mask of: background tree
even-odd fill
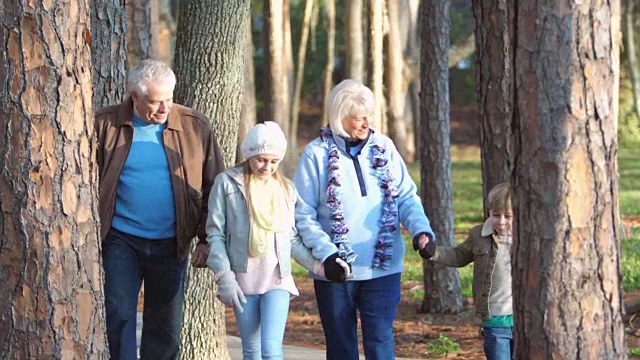
[[[423,22],[421,56],[421,118],[420,122],[421,148],[421,192],[424,206],[434,231],[437,236],[436,244],[450,246],[454,245],[453,219],[453,201],[451,183],[451,169],[449,129],[449,78],[448,73],[450,18],[450,0],[423,0],[421,14]],[[462,308],[460,284],[457,269],[443,266],[430,261],[424,261],[424,298],[422,306],[423,312],[440,313],[458,313]]]
[[[518,20],[515,59],[516,98],[515,137],[515,216],[513,264],[516,358],[523,359],[570,358],[575,359],[621,359],[626,357],[621,312],[618,205],[617,143],[616,139],[617,95],[620,1],[595,2],[565,6],[553,1],[539,0],[518,4],[516,16]]]
[[[328,39],[327,44],[327,56],[324,74],[323,99],[324,106],[323,107],[323,118],[322,122],[323,126],[328,124],[327,114],[326,112],[328,95],[333,86],[334,55],[335,49],[336,26],[335,22],[336,14],[334,0],[324,0],[326,18],[327,20],[327,35]]]
[[[252,24],[250,19],[247,23],[247,40],[245,48],[244,67],[244,75],[240,121],[238,131],[238,135],[236,155],[236,163],[243,161],[240,147],[241,143],[249,129],[253,127],[257,121],[257,113],[254,70],[253,53]]]
[[[383,18],[384,0],[369,0],[369,54],[369,66],[370,76],[368,76],[369,82],[369,86],[374,93],[375,101],[375,108],[373,117],[370,121],[372,126],[383,133],[386,133],[386,116],[385,112],[386,106],[383,91],[383,78],[384,74],[383,59]]]
[[[95,110],[103,107],[120,103],[125,98],[126,64],[126,58],[127,54],[125,42],[125,35],[127,31],[127,16],[123,0],[94,0],[91,9],[91,46],[93,85],[94,100],[93,105]]]
[[[346,59],[346,77],[358,80],[364,83],[365,67],[363,33],[363,0],[348,0],[345,2],[346,12],[345,29],[346,49],[345,55]]]
[[[108,351],[104,325],[103,282],[101,266],[98,215],[98,180],[96,158],[96,143],[93,139],[91,60],[89,40],[90,10],[87,0],[72,1],[29,2],[6,1],[0,3],[0,39],[2,46],[0,53],[0,110],[1,137],[0,176],[2,235],[0,239],[0,351],[3,359],[49,358],[54,359],[108,359]]]
[[[474,16],[476,20],[475,35],[476,42],[477,92],[480,120],[480,135],[483,197],[485,217],[489,215],[486,203],[488,192],[496,185],[506,181],[510,181],[512,164],[509,159],[513,156],[511,126],[514,115],[514,89],[515,85],[514,70],[514,2],[509,0],[472,0]]]
[[[177,36],[175,62],[175,70],[178,81],[175,93],[175,101],[202,112],[210,119],[227,165],[233,164],[235,158],[237,137],[242,101],[242,91],[245,71],[244,60],[247,37],[246,33],[249,19],[249,0],[181,0]],[[186,277],[186,291],[182,334],[181,359],[227,359],[224,305],[215,298],[213,274],[207,269],[196,269],[189,267]]]
[[[127,57],[127,65],[129,69],[135,67],[140,61],[150,58],[158,58],[157,54],[159,45],[159,13],[158,2],[161,0],[129,0],[125,1],[128,21],[128,30],[126,33],[126,40],[128,56]]]
[[[633,91],[633,99],[635,114],[638,119],[640,119],[640,76],[638,72],[638,65],[636,53],[635,30],[634,13],[636,9],[636,3],[632,0],[626,0],[625,19],[625,23],[626,51],[628,59]]]

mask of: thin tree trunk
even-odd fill
[[[158,45],[158,27],[159,15],[157,3],[160,0],[126,0],[126,5],[128,20],[128,30],[126,34],[126,40],[128,56],[127,57],[127,64],[129,70],[134,67],[141,61],[150,58],[154,58]]]
[[[296,75],[295,77],[296,81],[291,116],[291,128],[289,136],[289,141],[290,149],[297,149],[297,139],[299,120],[299,114],[301,91],[303,79],[307,45],[309,37],[309,32],[311,19],[313,12],[315,0],[306,0],[303,21],[301,27],[301,34],[300,43],[298,51]]]
[[[453,201],[451,181],[449,110],[449,87],[448,64],[450,24],[450,0],[422,0],[422,19],[424,20],[422,33],[421,72],[421,126],[420,130],[422,146],[421,151],[421,190],[424,206],[434,231],[437,235],[436,244],[450,246],[454,245],[453,218]],[[457,270],[429,261],[424,261],[424,281],[425,289],[422,311],[433,313],[458,313],[462,308],[460,284]]]
[[[635,114],[640,121],[640,76],[638,72],[638,64],[636,54],[636,47],[634,33],[634,23],[633,14],[635,5],[634,0],[627,0],[626,21],[626,27],[627,51],[631,73],[633,90],[634,106]]]
[[[616,128],[616,78],[619,72],[618,60],[620,1],[586,3],[563,8],[555,1],[539,0],[518,4],[517,13],[518,25],[515,57],[516,101],[514,177],[515,194],[513,268],[516,359],[626,359],[623,323],[621,319],[622,303],[620,279],[617,153]]]
[[[375,100],[375,109],[371,123],[372,127],[384,133],[386,132],[386,127],[385,114],[383,110],[386,106],[383,90],[383,78],[384,74],[383,59],[383,10],[384,0],[370,0],[369,16],[370,20],[370,50],[371,66],[370,87],[374,94]]]
[[[345,5],[346,9],[345,35],[346,47],[346,77],[364,82],[364,67],[365,63],[364,58],[363,27],[363,0],[347,0]]]
[[[455,67],[457,65],[463,60],[470,56],[475,52],[476,48],[475,34],[471,33],[468,38],[461,42],[452,46],[449,52],[449,60],[448,64],[449,68]]]
[[[419,73],[420,55],[420,41],[418,27],[420,0],[400,0],[398,9],[399,23],[403,54],[404,52],[405,62],[403,70],[403,76],[408,85],[405,95],[405,108],[404,112],[406,153],[405,161],[414,161],[416,154],[420,152],[416,150],[417,146],[416,138],[420,132],[415,130],[419,128],[420,114],[420,104],[419,97],[420,77]]]
[[[245,49],[244,78],[243,85],[242,100],[240,120],[238,132],[238,141],[236,149],[236,163],[243,161],[240,146],[249,129],[253,127],[257,121],[256,99],[255,92],[255,81],[253,55],[253,40],[251,19],[247,23],[247,43]]]
[[[324,104],[323,109],[323,118],[322,120],[323,126],[328,124],[327,113],[327,103],[328,95],[333,85],[332,77],[333,77],[335,45],[335,5],[334,0],[324,0],[327,22],[327,58],[324,73],[323,100]]]
[[[93,85],[94,98],[93,105],[95,109],[120,103],[125,98],[126,64],[126,58],[127,54],[125,40],[125,35],[127,31],[127,15],[123,0],[94,0],[91,9],[91,45]]]
[[[511,126],[514,115],[514,88],[515,84],[514,71],[514,25],[515,27],[513,0],[473,0],[472,4],[476,21],[475,36],[477,49],[476,54],[477,93],[479,105],[480,121],[480,135],[483,196],[485,217],[489,215],[486,203],[488,193],[495,185],[507,181],[511,178],[511,167],[510,158],[513,157]]]
[[[158,16],[157,49],[154,53],[154,57],[168,65],[171,66],[173,62],[173,56],[175,49],[175,41],[176,21],[171,12],[171,0],[154,0],[157,2],[158,12]]]
[[[104,324],[104,300],[99,238],[98,183],[92,102],[92,67],[89,41],[90,13],[88,0],[70,2],[53,0],[48,2],[3,1],[0,5],[0,42],[2,46],[0,53],[0,138],[2,153],[0,159],[1,224],[0,249],[0,353],[3,359],[108,359],[108,350]]]
[[[249,21],[249,0],[181,0],[178,29],[176,46],[175,67],[178,83],[175,93],[176,101],[202,112],[210,119],[227,165],[232,164],[235,156],[238,126],[240,118],[244,70],[244,60],[247,37],[247,21]],[[215,289],[213,275],[208,269],[196,269],[189,267],[186,277],[186,290],[182,336],[181,359],[229,359],[226,345],[224,305],[215,299]]]
[[[387,64],[385,73],[388,103],[387,112],[388,123],[389,129],[388,134],[395,144],[398,151],[405,161],[412,161],[413,158],[409,159],[407,146],[408,142],[407,125],[405,111],[407,108],[406,100],[408,99],[407,94],[409,84],[405,75],[405,64],[401,39],[399,19],[398,1],[388,1],[388,7],[389,29],[387,45]]]

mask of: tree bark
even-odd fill
[[[619,71],[618,60],[620,2],[563,3],[546,0],[517,3],[518,22],[515,58],[516,97],[514,179],[515,194],[513,268],[516,359],[626,359],[620,280],[617,154],[616,125],[616,104],[618,99],[614,88]]]
[[[335,45],[335,4],[334,0],[324,0],[327,23],[327,58],[324,72],[323,93],[323,117],[322,122],[323,126],[328,124],[327,103],[328,96],[333,86],[333,77]]]
[[[240,146],[249,129],[253,127],[257,121],[256,97],[255,92],[255,80],[253,56],[253,40],[251,19],[247,23],[247,42],[245,48],[245,56],[243,84],[241,112],[238,132],[236,152],[236,163],[243,161]]]
[[[407,93],[409,85],[408,80],[405,76],[405,63],[403,53],[403,45],[401,42],[401,38],[399,18],[399,5],[397,1],[388,1],[388,10],[389,28],[386,51],[387,57],[385,74],[388,104],[387,113],[389,136],[396,145],[398,151],[405,161],[412,161],[414,157],[408,158],[408,141],[407,124],[405,112],[407,108],[406,102],[408,99]]]
[[[476,45],[476,59],[477,93],[479,106],[482,180],[485,218],[489,211],[486,204],[487,195],[494,186],[505,181],[510,181],[512,164],[509,159],[513,156],[511,129],[514,115],[514,88],[515,84],[514,73],[514,5],[512,0],[473,0],[472,4],[476,23],[475,33]]]
[[[383,59],[383,10],[384,0],[370,0],[369,14],[370,22],[370,35],[369,50],[371,65],[370,87],[374,94],[375,100],[375,107],[373,117],[370,121],[372,127],[386,134],[386,122],[383,117],[386,115],[383,111],[386,107],[383,89],[383,78],[384,74]]]
[[[4,1],[0,6],[0,39],[2,46],[0,53],[0,146],[2,153],[0,160],[1,223],[0,252],[0,354],[3,359],[108,359],[108,349],[104,326],[103,281],[100,252],[98,202],[98,182],[92,101],[90,38],[90,10],[87,0],[71,1],[32,2]]]
[[[158,0],[125,0],[128,19],[128,30],[126,34],[127,54],[127,64],[129,70],[134,67],[141,61],[150,58],[156,58],[156,53],[158,46],[159,15],[158,6]]]
[[[176,101],[202,112],[210,119],[227,165],[232,164],[235,156],[238,126],[240,119],[241,104],[244,73],[244,60],[247,37],[246,33],[249,19],[249,0],[181,0],[179,20],[177,33],[175,67],[178,82],[175,93]],[[208,269],[196,269],[189,267],[186,277],[186,290],[182,336],[182,359],[228,359],[228,352],[226,347],[224,305],[215,299],[215,289],[213,275]]]
[[[629,64],[631,72],[633,92],[634,106],[635,114],[640,121],[640,76],[638,72],[638,63],[636,53],[636,48],[634,32],[634,22],[633,13],[635,10],[635,4],[634,0],[627,0],[627,6],[625,18],[626,26],[627,52]]]
[[[291,130],[289,136],[290,149],[297,149],[297,139],[299,120],[299,114],[301,91],[304,74],[304,70],[306,55],[306,50],[308,42],[311,18],[314,11],[314,4],[315,0],[306,0],[303,21],[301,27],[301,34],[300,43],[298,51],[295,87],[291,116]]]
[[[437,238],[436,243],[442,246],[454,246],[453,217],[453,201],[451,179],[449,112],[449,87],[448,64],[450,24],[450,0],[423,0],[421,9],[423,21],[421,55],[421,91],[420,95],[421,105],[421,192],[425,209]],[[459,276],[456,269],[443,266],[430,261],[423,261],[425,291],[422,307],[423,312],[438,313],[457,313],[462,309],[462,305]]]
[[[122,0],[94,0],[91,9],[91,43],[93,86],[94,99],[93,104],[95,110],[103,107],[118,104],[125,98],[126,64],[126,58],[127,54],[125,42],[125,35],[127,31],[127,14]]]
[[[365,64],[364,57],[363,28],[363,0],[347,0],[345,5],[346,9],[345,33],[346,49],[346,77],[364,82],[364,68]]]

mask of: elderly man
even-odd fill
[[[138,297],[143,279],[145,287],[141,359],[176,359],[179,353],[186,261],[192,239],[197,235],[200,240],[192,257],[194,267],[205,267],[207,255],[205,226],[210,189],[217,174],[223,170],[223,162],[218,144],[204,115],[186,107],[173,103],[173,93],[176,82],[174,72],[160,61],[146,59],[128,73],[127,84],[130,96],[123,103],[99,110],[96,115],[96,127],[98,150],[101,238],[103,242],[103,263],[105,274],[105,293],[107,332],[111,359],[137,359],[136,338],[136,314]]]

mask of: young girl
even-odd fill
[[[291,272],[291,257],[307,269],[321,276],[324,272],[322,263],[314,258],[309,249],[304,246],[295,229],[294,211],[297,195],[292,183],[278,172],[278,165],[286,153],[287,142],[284,134],[276,123],[270,121],[255,126],[248,133],[241,146],[241,152],[246,161],[217,175],[208,201],[207,240],[209,245],[208,266],[214,271],[218,286],[218,298],[228,306],[233,306],[242,343],[243,359],[283,359],[282,346],[290,297],[298,295]],[[343,262],[342,266],[348,271],[348,265]]]

